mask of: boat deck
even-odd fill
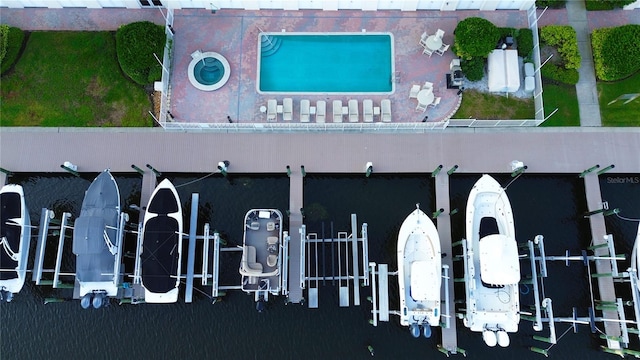
[[[280,269],[282,254],[282,215],[276,210],[257,209],[249,211],[245,218],[245,224],[242,261],[240,271],[243,276],[242,283],[242,290],[248,292],[254,292],[260,290],[266,290],[275,294],[280,291],[280,281],[281,273]],[[269,282],[265,289],[264,283],[265,279]]]

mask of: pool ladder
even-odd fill
[[[261,33],[261,56],[266,57],[275,54],[278,50],[282,42],[281,38],[268,35]]]

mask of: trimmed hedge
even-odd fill
[[[566,4],[566,0],[537,0],[535,3],[538,8],[542,8],[547,7],[555,9],[564,8]]]
[[[635,73],[640,70],[640,25],[625,25],[620,27],[610,28],[602,28],[594,30],[591,37],[595,71],[598,79],[606,81],[614,81],[623,79]]]
[[[120,27],[116,34],[116,49],[119,63],[124,73],[128,76],[135,82],[141,85],[149,84],[161,79],[162,70],[160,65],[154,56],[154,52],[162,60],[166,37],[163,27],[147,21],[128,24]]]
[[[458,23],[454,32],[455,35],[453,47],[453,51],[461,58],[468,59],[475,57],[481,57],[486,58],[491,51],[494,50],[500,37],[500,33],[497,27],[489,21],[485,19],[477,17],[469,17]]]
[[[612,10],[617,8],[621,8],[626,5],[633,3],[636,0],[585,0],[586,9],[591,11],[606,10]]]
[[[470,81],[477,81],[481,80],[484,76],[484,71],[485,59],[481,57],[476,57],[469,59],[463,59],[461,62],[461,68],[466,78]]]
[[[0,39],[0,45],[4,49],[0,49],[2,57],[0,57],[0,74],[3,74],[13,66],[17,60],[26,34],[20,29],[16,27],[9,27],[5,25],[0,25],[0,31],[2,34],[2,39]],[[1,30],[1,29],[6,27],[6,33],[5,30]]]
[[[555,47],[562,58],[565,69],[580,69],[581,57],[578,49],[577,38],[575,30],[571,26],[565,25],[550,25],[540,28],[540,39],[544,44]]]
[[[575,69],[566,69],[560,66],[558,66],[552,63],[548,62],[541,69],[541,77],[557,82],[566,84],[573,85],[577,84],[579,77],[579,72]]]
[[[533,39],[532,30],[527,28],[519,29],[518,34],[516,38],[518,55],[521,57],[526,58],[530,56],[532,52],[533,48]]]

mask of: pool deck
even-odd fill
[[[446,89],[446,75],[449,71],[449,63],[455,57],[450,48],[442,57],[434,53],[431,57],[423,55],[419,40],[424,30],[433,35],[438,28],[445,31],[443,42],[451,45],[453,41],[453,32],[458,22],[469,16],[480,16],[488,19],[498,26],[528,27],[525,11],[482,12],[474,11],[442,12],[426,11],[413,12],[383,11],[372,12],[354,11],[331,12],[310,10],[302,11],[286,11],[264,10],[259,12],[226,10],[213,14],[206,10],[176,10],[173,27],[175,31],[174,61],[171,80],[170,111],[177,121],[203,123],[226,122],[229,115],[234,122],[266,123],[266,115],[260,112],[259,108],[266,105],[268,99],[276,99],[280,105],[285,97],[293,98],[293,122],[299,122],[300,99],[309,99],[313,107],[318,100],[326,100],[327,106],[328,122],[331,122],[332,100],[342,100],[344,107],[350,99],[358,99],[360,118],[362,123],[362,99],[372,99],[375,106],[379,106],[381,99],[391,99],[392,122],[421,122],[426,115],[429,121],[438,121],[449,117],[457,108],[460,102],[456,89]],[[391,32],[394,37],[395,69],[398,74],[395,86],[395,93],[390,95],[345,95],[323,94],[295,95],[261,95],[256,91],[258,36],[259,32],[362,32],[364,28],[368,32]],[[227,84],[220,89],[212,92],[199,91],[188,81],[187,70],[192,54],[196,50],[217,52],[226,57],[231,66],[231,75]],[[409,90],[413,84],[423,85],[426,80],[434,83],[434,95],[442,98],[440,105],[425,112],[415,110],[418,101],[409,98]],[[277,121],[283,121],[280,114]]]

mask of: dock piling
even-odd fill
[[[365,176],[368,178],[371,174],[373,169],[373,165],[372,162],[367,162],[365,166]]]
[[[78,172],[77,171],[77,167],[72,164],[68,162],[65,162],[65,164],[61,164],[60,167],[65,170],[77,177],[79,177],[80,176]]]
[[[145,171],[138,167],[134,164],[132,164],[131,167],[133,169],[141,175],[144,175]]]
[[[301,165],[301,173],[304,178],[306,175],[306,171],[304,165]]]
[[[441,164],[432,172],[431,177],[435,177],[439,174],[443,167],[443,165]]]
[[[7,175],[8,176],[13,176],[13,172],[10,171],[1,167],[0,168],[0,172],[1,172]]]
[[[456,209],[451,210],[449,214],[449,215],[453,215],[457,214],[459,210],[457,209],[459,208],[454,208]]]
[[[459,167],[458,165],[454,165],[452,168],[447,171],[447,175],[451,176],[458,168]]]
[[[602,169],[597,172],[597,175],[601,175],[606,172],[616,167],[614,166],[616,165],[612,164]]]
[[[228,169],[229,164],[230,166],[230,162],[227,160],[225,160],[218,163],[217,168],[224,177],[228,176],[227,175]]]
[[[291,173],[291,169],[289,165],[286,165],[286,170],[288,178],[289,177],[291,177],[292,171]]]
[[[445,211],[443,210],[445,209],[441,208],[439,209],[435,212],[433,213],[432,218],[433,219],[437,218],[437,217]]]
[[[512,173],[511,172],[511,177],[515,177],[525,172],[525,169],[526,171],[528,167],[525,164],[524,166],[514,169]]]

